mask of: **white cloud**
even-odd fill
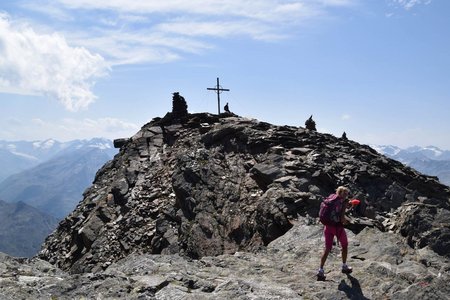
[[[23,9],[36,11],[39,17],[46,15],[45,21],[29,14],[34,26],[12,21],[5,15],[0,15],[0,92],[50,96],[57,99],[69,110],[75,111],[89,106],[97,98],[92,91],[95,80],[107,74],[110,66],[128,64],[151,63],[164,63],[178,60],[188,53],[200,54],[217,46],[217,39],[246,38],[255,40],[272,41],[288,38],[293,28],[306,21],[327,15],[330,8],[351,6],[359,0],[199,0],[195,1],[173,0],[158,1],[154,0],[141,1],[133,0],[23,0],[18,5]],[[49,26],[57,26],[58,33],[43,33],[56,30]]]
[[[76,43],[100,53],[113,64],[162,63],[176,60],[188,53],[200,54],[204,51],[215,47],[215,42],[211,38],[223,39],[240,37],[266,41],[276,41],[288,37],[292,32],[292,27],[312,19],[326,15],[329,7],[351,7],[357,0],[257,0],[253,1],[231,0],[207,0],[195,1],[173,0],[158,1],[104,0],[58,0],[50,3],[71,15],[82,14],[83,22],[90,22],[89,32],[83,30],[73,31],[73,21],[70,31],[66,31],[66,36]],[[54,11],[49,11],[50,17]]]
[[[350,6],[354,4],[354,1],[352,0],[321,0],[321,1],[324,5],[335,6]]]
[[[412,8],[417,5],[422,5],[420,4],[427,5],[429,4],[433,1],[431,0],[392,0],[393,3],[401,6],[407,10],[411,9]]]
[[[94,101],[96,97],[90,90],[94,83],[94,79],[106,75],[109,68],[106,62],[100,55],[90,53],[86,48],[69,46],[64,37],[57,33],[47,34],[41,34],[34,31],[29,25],[21,23],[14,23],[6,14],[0,14],[0,92],[29,94],[49,96],[58,100],[69,110],[75,111],[81,108],[85,108]]]
[[[21,6],[24,8],[31,10],[48,15],[55,19],[65,21],[73,21],[73,17],[63,9],[59,7],[55,6],[50,3],[44,3],[36,1],[32,1],[34,2],[21,2]]]
[[[167,23],[161,23],[155,28],[159,31],[166,33],[177,34],[185,36],[208,36],[225,38],[239,35],[250,36],[255,39],[264,40],[274,40],[282,37],[283,36],[279,33],[272,32],[272,30],[269,26],[251,21],[209,21],[205,22],[201,21],[196,21],[183,20]]]
[[[163,1],[155,0],[140,1],[120,0],[58,0],[62,5],[70,9],[92,9],[144,14],[195,15],[214,16],[241,17],[253,19],[259,19],[265,22],[270,21],[278,21],[296,18],[302,16],[315,15],[317,11],[317,6],[330,5],[342,5],[351,1],[336,0],[332,1],[321,1],[301,0],[293,1],[271,0],[257,0],[253,1],[231,0],[205,0],[199,1],[167,0]]]
[[[112,65],[147,63],[163,63],[180,59],[180,53],[200,53],[206,49],[213,47],[200,41],[180,36],[172,36],[154,32],[147,30],[137,30],[134,32],[117,32],[113,30],[104,30],[99,36],[95,37],[88,35],[80,34],[73,38],[74,42],[90,49],[94,49],[97,51],[102,52]]]

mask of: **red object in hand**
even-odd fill
[[[360,200],[356,199],[353,199],[348,202],[353,206],[356,206],[360,204]]]

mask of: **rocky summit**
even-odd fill
[[[0,295],[10,293],[17,286],[27,286],[31,281],[41,293],[33,296],[78,297],[82,295],[100,298],[213,299],[407,299],[442,299],[450,296],[450,190],[434,177],[426,176],[359,143],[301,127],[278,126],[228,113],[219,115],[204,114],[168,115],[153,119],[131,138],[115,140],[120,152],[97,172],[94,182],[74,211],[62,221],[56,231],[48,237],[37,257],[27,263],[29,279],[18,271],[0,289]],[[340,185],[346,185],[361,203],[349,215],[349,263],[356,269],[352,275],[339,274],[339,250],[336,246],[326,265],[328,282],[316,282],[315,275],[323,246],[322,227],[317,218],[320,202]],[[1,267],[11,271],[18,262],[9,257],[10,267]],[[42,268],[55,275],[42,275]]]

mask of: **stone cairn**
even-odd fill
[[[316,131],[316,124],[314,120],[312,118],[312,114],[305,122],[306,129],[313,131]]]
[[[173,95],[173,99],[172,114],[174,119],[179,119],[187,116],[188,115],[187,104],[183,96],[180,95],[179,92],[174,92]]]

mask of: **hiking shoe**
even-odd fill
[[[353,273],[352,272],[352,268],[348,266],[343,266],[342,269],[342,273],[347,274]]]
[[[326,277],[324,274],[324,271],[323,270],[319,270],[317,274],[317,281],[325,281]]]

